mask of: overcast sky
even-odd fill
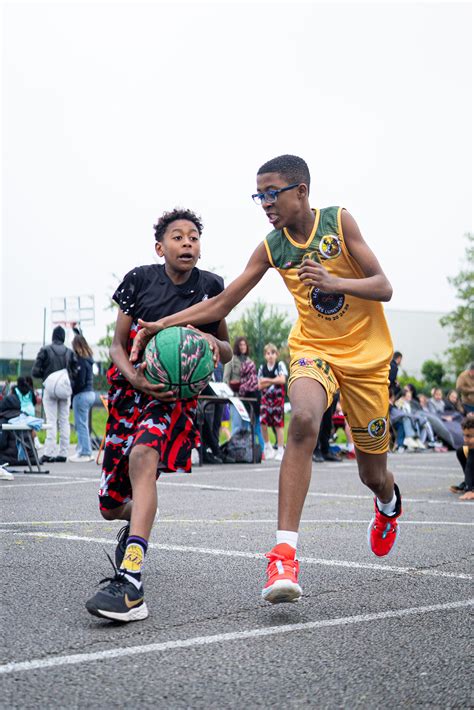
[[[17,0],[3,5],[2,112],[2,317],[0,341],[42,341],[43,309],[47,308],[49,340],[51,297],[95,295],[97,326],[84,328],[92,343],[103,334],[111,313],[105,310],[117,279],[136,265],[155,261],[153,226],[161,212],[182,204],[200,213],[205,223],[200,266],[220,272],[228,282],[240,273],[254,248],[270,230],[262,210],[252,203],[256,171],[263,162],[284,152],[304,156],[312,173],[311,200],[313,206],[343,205],[352,213],[392,283],[395,292],[388,308],[445,311],[456,306],[454,290],[446,279],[460,270],[466,242],[463,233],[472,230],[472,13],[471,3],[249,2],[190,3],[130,2],[25,3]],[[271,303],[288,303],[292,300],[278,275],[270,272],[246,300],[263,299]]]

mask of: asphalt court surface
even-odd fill
[[[372,495],[359,481],[355,462],[316,464],[303,515],[299,548],[303,600],[293,605],[268,605],[259,598],[267,563],[262,555],[274,545],[278,476],[278,464],[203,466],[188,474],[164,474],[158,483],[159,517],[151,537],[144,578],[149,619],[124,625],[91,617],[83,606],[98,582],[113,572],[105,552],[112,555],[119,524],[100,520],[97,508],[98,467],[93,464],[54,464],[49,476],[16,474],[14,481],[0,481],[3,585],[1,611],[0,708],[94,708],[106,705],[175,708],[294,707],[472,707],[471,682],[472,557],[473,505],[449,493],[449,486],[463,478],[453,452],[445,454],[425,453],[390,457],[390,466],[402,491],[404,512],[397,549],[386,559],[375,558],[367,549],[366,532],[372,512]]]

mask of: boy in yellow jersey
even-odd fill
[[[223,319],[248,293],[271,266],[279,272],[295,300],[299,316],[289,336],[291,360],[288,384],[292,413],[285,452],[280,469],[277,544],[268,554],[267,582],[262,592],[263,598],[273,603],[298,601],[302,593],[298,580],[297,543],[300,520],[311,477],[312,457],[322,415],[331,402],[336,390],[340,388],[342,404],[352,431],[360,478],[375,494],[375,513],[368,530],[369,547],[379,557],[391,552],[398,533],[397,519],[401,513],[401,497],[392,475],[387,469],[387,454],[389,442],[388,411],[388,374],[393,348],[381,302],[391,300],[392,288],[375,256],[365,242],[353,217],[343,208],[312,209],[309,202],[310,175],[306,162],[297,156],[283,155],[268,161],[257,172],[257,193],[251,196],[263,209],[273,229],[253,253],[243,273],[216,297],[153,323],[144,323],[134,342],[131,358],[135,360],[152,334],[171,325],[200,324]]]

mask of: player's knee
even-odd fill
[[[300,410],[292,413],[288,434],[289,437],[297,443],[309,440],[316,441],[319,431],[319,426],[314,417],[313,413],[307,410]]]
[[[129,464],[130,475],[133,477],[137,475],[148,475],[146,474],[155,475],[156,473],[156,468],[158,461],[158,455],[155,450],[147,446],[140,445],[134,447],[130,455]]]
[[[117,509],[113,509],[109,510],[109,509],[100,508],[100,512],[103,518],[108,521],[112,521],[116,519],[117,519]]]

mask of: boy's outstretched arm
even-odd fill
[[[130,358],[132,362],[136,361],[152,335],[167,327],[176,326],[186,326],[190,324],[197,326],[223,320],[229,313],[251,290],[261,279],[271,265],[269,261],[263,241],[255,250],[251,256],[243,272],[220,293],[214,297],[155,322],[146,322],[139,320],[141,328],[134,340]]]
[[[326,293],[342,293],[369,300],[384,301],[390,301],[392,294],[392,288],[376,257],[364,240],[357,224],[353,217],[346,210],[342,210],[342,226],[345,243],[350,254],[357,263],[364,275],[358,279],[348,279],[331,275],[322,265],[310,260],[306,260],[298,271],[299,277],[306,285],[317,288]]]
[[[202,335],[208,342],[213,354],[215,365],[217,366],[219,359],[224,365],[232,359],[233,352],[229,342],[229,337],[227,325],[225,319],[224,319],[219,322],[217,331],[215,336],[211,334],[201,331],[197,328],[191,325],[188,326]]]

